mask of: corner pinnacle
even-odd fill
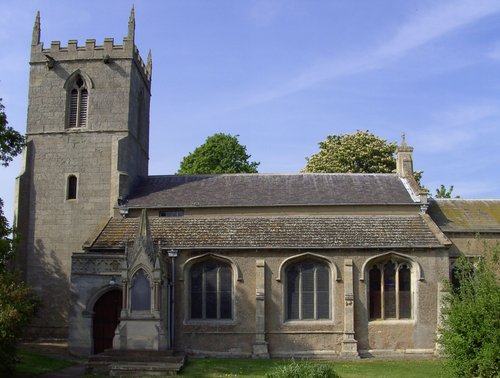
[[[34,24],[33,28],[32,41],[32,46],[36,46],[40,44],[41,29],[40,24],[40,11],[37,11],[37,15],[36,15]]]

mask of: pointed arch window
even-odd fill
[[[219,261],[208,260],[193,265],[190,271],[190,315],[191,319],[198,319],[217,320],[232,319],[233,315],[233,272],[229,264]]]
[[[371,320],[380,319],[410,319],[412,316],[412,303],[411,264],[405,261],[391,260],[385,260],[374,264],[369,271],[369,315]]]
[[[312,260],[307,260],[289,265],[286,269],[286,320],[310,320],[331,319],[330,290],[330,271],[326,264]]]
[[[77,75],[71,88],[69,92],[69,105],[68,128],[79,128],[87,126],[88,102],[88,87],[85,81],[81,75]]]
[[[148,276],[143,269],[139,269],[134,275],[131,282],[130,295],[130,311],[151,311],[151,292],[152,294],[151,284]]]

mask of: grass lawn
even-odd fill
[[[415,378],[420,377],[447,378],[443,368],[443,361],[431,359],[407,359],[393,360],[366,359],[355,361],[345,361],[341,360],[325,362],[316,362],[332,364],[335,372],[343,378],[366,377],[382,377],[387,378],[396,377]],[[205,377],[209,378],[222,377],[265,377],[265,373],[277,365],[289,362],[285,360],[264,360],[242,359],[196,359],[190,358],[182,371],[181,376],[187,377],[200,378]]]
[[[64,368],[75,365],[76,361],[70,361],[63,359],[51,357],[31,351],[20,349],[18,355],[21,361],[16,366],[16,373],[14,377],[19,378],[23,378],[32,377]]]
[[[396,360],[376,359],[364,359],[353,361],[338,360],[328,361],[315,361],[314,363],[331,364],[336,373],[342,378],[373,377],[395,378],[403,377],[408,378],[417,377],[450,378],[444,373],[444,360],[428,359],[400,359]],[[271,359],[267,360],[249,359],[234,359],[190,358],[179,376],[183,377],[202,378],[231,377],[261,378],[275,366],[288,363],[290,360]],[[20,355],[21,361],[17,366],[16,378],[24,378],[37,376],[49,372],[56,371],[74,365],[76,361],[47,356],[36,352],[20,349]],[[97,377],[90,375],[86,377]]]

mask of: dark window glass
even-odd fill
[[[203,313],[202,311],[203,307],[203,266],[199,265],[191,268],[191,318],[203,318]]]
[[[370,284],[370,319],[377,319],[381,318],[381,273],[380,269],[375,265],[370,271],[369,286]]]
[[[402,265],[399,270],[399,314],[399,318],[411,318],[411,271],[406,265]]]
[[[369,315],[370,319],[406,319],[411,318],[412,310],[411,271],[411,265],[404,263],[399,263],[392,261],[386,261],[373,266],[369,272]]]
[[[318,265],[316,269],[316,279],[317,287],[316,291],[317,299],[316,297],[317,309],[317,319],[326,319],[330,318],[330,288],[329,271],[327,267],[323,265]]]
[[[220,304],[220,319],[232,319],[232,269],[228,266],[221,266],[219,271],[220,281],[220,291],[221,295]]]
[[[140,269],[134,276],[132,280],[131,293],[131,311],[151,311],[151,287],[150,282],[144,270]]]
[[[67,199],[76,199],[77,197],[77,177],[73,175],[69,175],[71,176],[68,176],[67,187]]]
[[[232,270],[229,265],[221,262],[205,261],[194,265],[191,269],[191,319],[232,319],[232,301],[232,285]]]
[[[299,320],[330,319],[330,290],[329,269],[323,264],[311,261],[307,261],[289,266],[286,271],[286,320]]]
[[[391,262],[384,264],[384,318],[396,318],[396,302],[395,271],[394,264]]]
[[[299,285],[299,271],[295,267],[291,267],[287,272],[287,315],[288,313],[287,319],[299,319],[299,292],[300,294]]]

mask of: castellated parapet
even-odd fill
[[[141,57],[138,49],[135,44],[135,19],[133,8],[129,22],[129,31],[127,37],[123,38],[123,44],[119,45],[114,45],[114,38],[105,38],[103,45],[96,45],[96,39],[87,39],[84,46],[79,46],[77,40],[69,40],[67,46],[61,46],[61,41],[52,41],[49,48],[45,48],[41,41],[40,14],[38,13],[36,18],[34,27],[31,51],[30,64],[44,63],[50,70],[58,63],[70,61],[89,60],[101,61],[105,64],[112,64],[115,60],[132,59],[150,87],[152,72],[152,66],[151,55],[149,52],[146,64]]]

